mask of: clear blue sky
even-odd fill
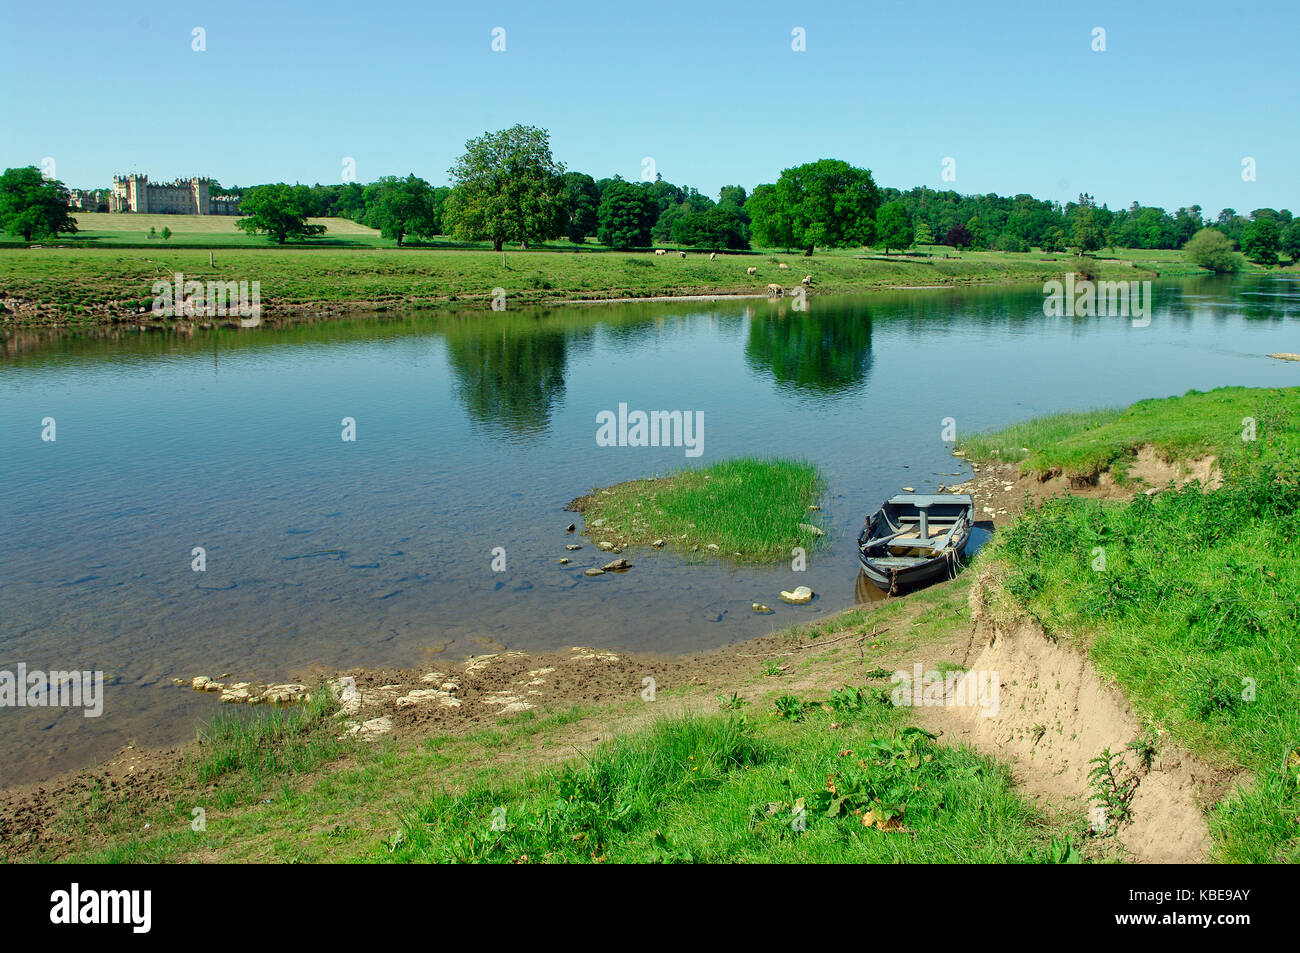
[[[346,2],[85,2],[0,0],[0,163],[7,167],[55,159],[57,176],[75,188],[107,186],[113,174],[137,169],[157,180],[202,173],[226,183],[339,181],[343,157],[355,157],[359,181],[412,172],[442,185],[466,138],[522,121],[549,129],[555,155],[571,169],[637,179],[648,155],[666,179],[715,195],[722,185],[773,182],[784,167],[827,156],[870,168],[880,185],[951,187],[963,193],[1028,193],[1065,201],[1086,190],[1115,209],[1135,200],[1168,208],[1198,203],[1212,216],[1221,208],[1288,207],[1300,213],[1300,1],[986,2],[880,0],[834,3],[750,2]],[[1243,183],[1240,164],[1247,155],[1257,160],[1257,181]],[[491,30],[506,29],[506,52],[492,52]],[[1093,27],[1106,29],[1106,52],[1092,52]],[[193,27],[206,29],[206,52],[191,50]],[[806,53],[790,49],[794,27],[806,30]],[[943,157],[956,159],[956,181],[941,180]]]

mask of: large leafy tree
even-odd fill
[[[1276,221],[1272,218],[1262,217],[1250,223],[1246,228],[1241,239],[1242,252],[1252,261],[1264,265],[1275,265],[1278,261],[1278,253],[1281,245]]]
[[[893,201],[882,206],[876,216],[876,244],[883,246],[887,255],[892,248],[901,250],[912,246],[914,239],[913,227],[905,206],[901,201]]]
[[[467,141],[465,152],[450,171],[454,185],[444,210],[444,225],[455,237],[465,240],[489,240],[498,252],[508,240],[522,246],[563,235],[567,225],[564,195],[563,165],[552,158],[547,130],[519,124],[512,127]]]
[[[1188,260],[1200,267],[1208,269],[1217,273],[1229,272],[1237,270],[1237,260],[1231,246],[1230,240],[1217,228],[1202,228],[1187,243],[1184,250]]]
[[[672,229],[672,240],[680,244],[708,248],[747,249],[749,245],[745,223],[739,210],[733,206],[719,206],[700,211],[687,213],[676,220]]]
[[[1282,240],[1281,248],[1294,263],[1300,260],[1300,220],[1296,220],[1289,225]]]
[[[841,247],[871,244],[874,237],[876,211],[880,203],[880,195],[869,170],[854,167],[841,160],[824,159],[784,170],[776,183],[774,201],[765,198],[749,210],[756,234],[780,236],[788,225],[791,246],[805,248],[805,255],[811,255],[816,246]],[[759,221],[773,212],[777,217],[776,222]]]
[[[69,192],[62,182],[52,179],[44,179],[39,169],[33,166],[6,169],[0,179],[0,224],[6,234],[22,236],[24,241],[54,237],[61,233],[77,233],[76,220],[69,215]]]
[[[651,239],[651,232],[657,217],[658,207],[647,185],[635,185],[619,179],[615,179],[606,184],[601,194],[601,200],[598,211],[598,238],[601,243],[612,248],[623,249],[649,246]]]
[[[236,227],[250,233],[264,233],[271,240],[284,245],[288,239],[299,239],[323,234],[326,230],[325,225],[308,223],[314,209],[314,198],[309,186],[280,184],[254,186],[245,192],[239,206],[244,216],[235,222]]]
[[[407,178],[386,177],[378,181],[373,203],[367,213],[367,224],[379,229],[383,237],[394,238],[400,248],[405,237],[427,238],[438,234],[439,224],[435,191],[427,181],[410,174]]]
[[[970,246],[973,242],[973,236],[969,230],[965,225],[958,223],[951,226],[946,232],[943,243],[954,248],[961,248]]]
[[[784,203],[777,186],[773,184],[760,184],[746,200],[745,210],[751,220],[751,236],[760,246],[774,248],[790,248],[794,246],[794,225],[790,211]]]
[[[569,172],[564,175],[563,195],[566,219],[566,237],[576,243],[583,243],[587,237],[596,233],[598,226],[597,213],[600,200],[600,194],[593,178],[588,174],[577,172]]]

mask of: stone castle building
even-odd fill
[[[108,200],[109,211],[160,214],[239,215],[240,196],[210,195],[210,179],[197,177],[160,184],[150,183],[147,175],[135,173],[114,177]]]

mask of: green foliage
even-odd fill
[[[900,201],[893,201],[882,206],[876,214],[876,244],[883,247],[887,255],[892,248],[901,250],[912,246],[914,239],[913,227],[905,205]]]
[[[869,170],[856,168],[841,160],[824,159],[784,170],[773,188],[757,187],[747,206],[756,239],[764,245],[804,248],[809,255],[818,246],[831,248],[870,245],[874,237],[876,211],[880,203],[879,193]]]
[[[929,246],[935,244],[935,239],[929,224],[926,221],[922,220],[917,223],[915,228],[914,243],[918,246]]]
[[[617,179],[610,182],[602,191],[598,214],[598,241],[612,249],[646,248],[651,243],[651,231],[659,214],[648,185],[637,185]]]
[[[324,234],[325,226],[307,222],[312,210],[312,198],[308,186],[276,184],[254,187],[244,192],[240,207],[244,216],[235,223],[237,228],[250,233],[265,233],[270,240],[282,245],[290,238],[299,239]]]
[[[439,233],[440,224],[435,190],[424,180],[410,173],[406,178],[384,177],[369,190],[365,223],[380,230],[382,237],[395,239],[400,248],[405,237],[430,238]]]
[[[552,157],[547,130],[518,124],[513,127],[466,141],[466,150],[450,171],[454,185],[443,212],[445,231],[464,241],[491,240],[494,250],[502,250],[505,241],[516,242],[522,247],[562,235],[569,225],[564,196],[564,166]]]
[[[563,177],[563,199],[567,223],[565,234],[570,241],[579,244],[597,233],[598,225],[597,215],[600,199],[600,194],[592,177],[584,173],[568,172]]]
[[[681,244],[710,249],[749,249],[746,226],[742,215],[735,208],[715,207],[703,211],[687,213],[674,222],[671,235],[673,241]]]
[[[1184,248],[1187,259],[1197,266],[1218,273],[1235,272],[1239,267],[1237,259],[1226,236],[1222,231],[1216,228],[1202,228],[1187,243]]]
[[[7,168],[0,178],[0,226],[6,234],[21,236],[24,242],[55,237],[60,233],[77,233],[76,220],[70,216],[68,208],[69,192],[62,182],[52,179],[46,180],[35,166]]]
[[[1242,251],[1250,260],[1259,264],[1271,266],[1277,264],[1281,245],[1276,222],[1270,218],[1261,218],[1254,221],[1246,228],[1241,241]]]
[[[1292,222],[1287,228],[1281,241],[1281,249],[1293,263],[1300,262],[1300,220]]]

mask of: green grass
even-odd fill
[[[969,459],[976,462],[1022,462],[1021,471],[1043,474],[1061,473],[1072,478],[1093,479],[1103,470],[1122,470],[1142,446],[1151,445],[1167,460],[1184,460],[1210,453],[1217,455],[1225,468],[1254,449],[1277,461],[1286,450],[1295,419],[1300,418],[1300,388],[1270,389],[1227,387],[1206,392],[1190,391],[1185,396],[1141,401],[1124,410],[1105,410],[1060,414],[1016,425],[1001,431],[969,437],[959,443]],[[1255,420],[1256,440],[1241,439],[1250,434],[1247,418]]]
[[[1300,861],[1300,648],[1294,636],[1300,628],[1300,414],[1296,413],[1298,389],[1246,391],[1236,388],[1137,405],[1100,427],[1105,454],[1087,459],[1109,459],[1113,449],[1151,441],[1180,454],[1201,450],[1216,451],[1231,462],[1225,487],[1207,493],[1198,485],[1116,504],[1074,497],[1053,500],[1010,525],[980,556],[985,565],[994,569],[1014,610],[1035,616],[1050,637],[1075,640],[1087,649],[1101,675],[1114,679],[1149,724],[1212,763],[1247,772],[1254,780],[1212,812],[1211,825],[1220,859],[1231,862]],[[1249,444],[1236,438],[1242,414],[1259,414],[1259,439]]]
[[[38,248],[0,247],[0,291],[14,302],[33,302],[42,308],[37,315],[8,316],[10,323],[96,323],[114,320],[143,321],[153,301],[152,283],[180,271],[190,280],[259,281],[264,314],[273,316],[312,302],[340,306],[393,305],[488,307],[495,287],[506,289],[507,308],[534,303],[703,294],[765,294],[769,282],[790,289],[811,273],[813,294],[835,294],[903,287],[1004,283],[1040,283],[1072,269],[1069,257],[1048,261],[1033,255],[986,252],[968,253],[959,259],[865,255],[860,249],[820,252],[811,258],[768,251],[720,255],[712,262],[706,254],[691,252],[685,260],[675,255],[600,250],[599,246],[557,246],[548,250],[508,251],[505,256],[483,249],[440,243],[420,248],[330,247],[325,241],[289,247],[234,242],[215,251],[201,250],[173,237],[169,242],[153,241],[134,248],[97,248],[60,241]],[[1102,267],[1107,278],[1131,278],[1131,268],[1117,263]]]
[[[663,538],[671,551],[765,563],[791,559],[791,549],[798,545],[808,550],[823,545],[827,538],[818,532],[819,512],[808,509],[819,500],[826,484],[812,464],[791,459],[737,458],[697,469],[685,469],[660,478],[632,481],[596,491],[574,503],[584,516],[587,534],[595,541],[607,540],[622,546],[646,545]]]
[[[388,846],[395,860],[425,862],[580,863],[764,862],[769,863],[1029,862],[1046,859],[1049,847],[1044,825],[1014,790],[1008,771],[964,748],[941,747],[919,729],[902,727],[899,711],[867,690],[834,693],[831,704],[800,704],[803,714],[797,721],[768,712],[678,717],[597,750],[580,765],[570,765],[505,785],[484,785],[456,794],[440,794],[407,816],[401,832]]]

